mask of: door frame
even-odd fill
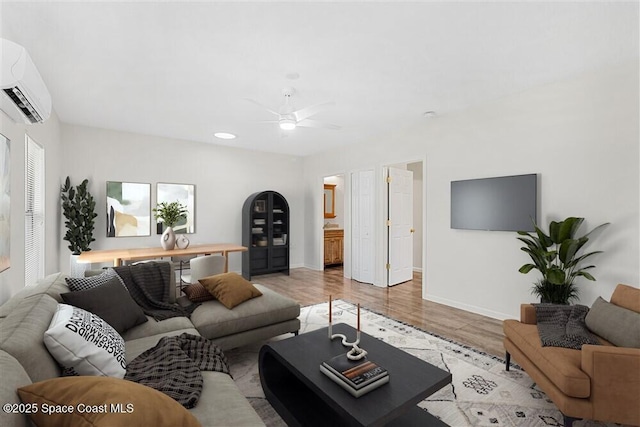
[[[347,278],[351,278],[350,251],[347,255],[347,247],[351,248],[347,244],[347,238],[351,236],[351,221],[350,223],[351,212],[350,203],[351,197],[350,193],[351,189],[347,177],[350,177],[350,172],[339,171],[334,173],[325,173],[316,180],[313,193],[316,197],[313,199],[319,201],[319,205],[315,207],[312,218],[315,218],[314,224],[314,235],[318,237],[316,248],[317,248],[317,267],[319,271],[324,271],[324,225],[326,221],[324,217],[324,180],[329,177],[336,176],[342,176],[344,180],[344,192],[343,196],[344,216],[343,226],[344,232],[343,261],[343,276]]]
[[[420,218],[413,217],[414,224],[420,220],[422,227],[422,239],[421,252],[420,256],[422,260],[422,272],[424,273],[426,262],[426,256],[425,252],[426,244],[426,210],[427,196],[425,192],[426,162],[426,158],[403,161],[397,161],[382,165],[382,170],[381,174],[383,183],[381,191],[383,203],[381,203],[382,218],[384,219],[382,238],[384,251],[383,267],[384,271],[384,286],[388,287],[388,276],[386,268],[387,258],[389,251],[389,240],[387,230],[386,220],[389,214],[388,207],[389,194],[388,193],[388,187],[386,184],[386,176],[390,167],[397,167],[398,165],[421,164],[422,170],[422,183],[419,190],[423,196],[420,208]],[[422,294],[424,298],[426,290],[425,276],[422,273]],[[414,209],[416,205],[414,199]]]
[[[413,188],[414,178],[413,168],[407,164],[404,168],[390,167],[385,167],[387,179],[386,185],[387,191],[387,239],[389,243],[387,249],[386,286],[394,286],[413,279],[415,260],[414,254],[415,238],[414,231],[415,227],[414,214],[415,209],[413,205],[415,192]],[[392,186],[396,191],[400,190],[410,198],[410,221],[404,223],[406,213],[393,208],[396,203],[403,204],[403,200],[392,196]],[[407,177],[411,180],[407,188],[400,189],[393,178],[398,178],[401,185]],[[391,242],[398,238],[397,232],[402,233],[400,245],[400,249]],[[403,252],[408,249],[408,254]],[[392,212],[395,212],[392,219]]]
[[[324,191],[325,179],[337,176],[341,176],[343,181],[343,193],[342,202],[344,219],[342,220],[343,224],[344,236],[343,240],[346,240],[347,236],[347,220],[350,219],[350,205],[348,208],[346,201],[351,199],[347,197],[347,174],[339,172],[334,174],[325,175],[321,178],[323,191],[322,200],[324,201]],[[332,221],[324,217],[324,203],[322,205],[322,217],[321,215],[322,223],[322,233],[319,246],[320,262],[319,266],[321,271],[324,271],[325,267],[324,262],[324,223]],[[344,271],[346,262],[345,257],[345,242],[343,245],[343,271]],[[350,221],[349,223],[349,229],[350,227]]]

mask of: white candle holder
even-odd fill
[[[353,347],[346,354],[347,358],[351,360],[361,360],[368,354],[367,351],[359,347],[358,345],[360,342],[360,333],[359,329],[356,333],[356,340],[353,342],[348,342],[346,336],[343,334],[332,334],[332,324],[329,324],[329,339],[332,340],[337,338],[341,338],[343,346],[348,347]]]
[[[343,346],[352,348],[346,353],[347,359],[356,361],[363,359],[367,355],[367,351],[359,347],[360,339],[360,308],[358,304],[358,328],[356,332],[356,340],[353,342],[348,342],[346,336],[343,334],[333,334],[332,329],[332,320],[331,316],[332,306],[331,308],[332,301],[330,296],[329,305],[329,315],[328,338],[331,340],[338,338],[340,338]]]

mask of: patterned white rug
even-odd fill
[[[452,373],[453,382],[418,405],[451,426],[563,426],[563,421],[561,414],[547,397],[519,367],[513,366],[508,373],[504,368],[505,362],[501,359],[367,310],[361,309],[361,326],[363,331],[432,364]],[[286,425],[269,404],[262,391],[258,371],[258,353],[262,343],[226,352],[233,376],[240,389],[269,427]],[[301,325],[300,334],[328,326],[328,303],[301,308]],[[333,323],[345,323],[356,326],[356,306],[338,299],[333,306]],[[573,422],[575,427],[593,427],[610,425],[587,420]],[[273,340],[285,339],[292,336],[288,334]]]

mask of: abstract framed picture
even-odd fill
[[[179,221],[173,228],[175,233],[188,234],[195,233],[195,185],[189,184],[157,183],[157,203],[167,202],[166,203],[178,202],[187,207],[187,214],[186,218]],[[164,231],[164,224],[161,222],[157,222],[157,234],[162,234]]]
[[[151,194],[151,184],[145,183],[115,182],[111,181],[107,181],[106,214],[107,212],[107,237],[144,236],[150,236],[151,216],[150,198]]]
[[[10,267],[10,189],[11,185],[10,172],[11,159],[10,158],[10,140],[0,134],[0,273]]]

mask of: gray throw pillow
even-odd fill
[[[620,347],[635,348],[640,348],[640,313],[617,306],[606,301],[599,296],[587,314],[585,322],[589,330],[615,345]]]
[[[71,291],[77,291],[88,290],[105,284],[113,278],[117,278],[123,287],[127,289],[123,281],[113,268],[109,268],[102,272],[101,274],[87,277],[69,277],[65,278],[66,283]]]
[[[97,315],[114,328],[120,334],[131,328],[148,320],[140,306],[137,305],[128,292],[122,285],[118,279],[114,277],[104,284],[94,288],[87,290],[65,293],[61,295],[64,302],[68,304],[85,310]]]

